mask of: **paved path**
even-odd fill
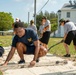
[[[12,67],[9,69],[3,72],[3,75],[76,75],[76,66],[74,66],[74,63],[76,62],[68,61],[68,64],[57,64],[59,65],[55,64],[50,66],[50,65],[45,66],[47,65],[43,66],[45,65],[42,66],[29,68],[21,68],[19,69],[15,68],[17,69],[12,69]],[[48,63],[53,64],[49,62],[52,62],[56,63],[56,61],[62,61],[66,60],[59,57],[57,57],[51,54],[48,54],[44,57],[40,58],[40,62],[37,64],[44,63]],[[6,49],[5,53],[2,58],[0,58],[1,65],[5,60],[9,51],[10,47],[7,48],[4,49]],[[19,59],[17,52],[16,52],[14,56],[10,62],[8,63],[16,63],[20,60]],[[30,62],[33,58],[33,55],[25,55],[25,58],[26,62]]]

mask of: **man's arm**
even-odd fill
[[[67,39],[66,38],[68,33],[67,34],[68,30],[68,27],[65,23],[64,28],[64,36],[63,40]]]
[[[38,57],[39,49],[40,49],[39,44],[39,40],[35,41],[34,42],[35,48],[35,52],[33,60],[31,61],[29,67],[33,67],[35,64]]]
[[[9,61],[10,61],[13,56],[15,52],[15,47],[12,47],[10,52],[9,53],[5,62],[3,65],[7,65]]]
[[[35,52],[33,60],[36,61],[37,60],[40,47],[40,45],[39,47],[40,43],[38,39],[37,41],[34,41],[35,48]]]

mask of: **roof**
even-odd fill
[[[63,10],[66,9],[64,10],[76,9],[76,5],[75,4],[65,3],[61,9],[62,10]]]

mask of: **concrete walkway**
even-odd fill
[[[58,61],[62,62],[62,61],[66,60],[59,57],[57,57],[51,54],[48,54],[44,57],[40,58],[40,62],[37,64],[40,64],[41,66],[37,67],[35,66],[31,68],[21,68],[19,69],[15,68],[17,69],[12,69],[12,67],[9,68],[11,69],[8,69],[4,71],[3,70],[3,75],[76,75],[76,66],[74,66],[74,64],[75,62],[70,61],[69,60],[67,64],[52,64],[55,63]],[[1,65],[3,62],[4,62],[7,56],[10,49],[10,47],[6,48],[4,49],[6,49],[4,54],[3,57],[0,58]],[[12,59],[9,63],[11,64],[12,63],[16,63],[20,60],[19,59],[17,52],[16,52]],[[28,63],[33,59],[33,55],[25,55],[26,64],[28,61]],[[42,64],[47,63],[48,63],[48,65],[44,65],[42,66],[41,63],[44,63]]]

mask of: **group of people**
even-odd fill
[[[24,24],[20,21],[19,22],[19,18],[13,25],[13,27],[15,34],[15,35],[13,39],[11,49],[6,60],[3,65],[7,65],[9,61],[10,61],[13,56],[15,52],[16,49],[18,53],[20,58],[20,61],[18,61],[18,65],[19,64],[25,63],[24,56],[24,54],[33,54],[34,56],[32,61],[31,61],[29,66],[34,66],[38,61],[39,63],[39,58],[46,55],[48,51],[48,47],[47,47],[50,36],[51,26],[49,19],[48,21],[47,19],[44,15],[42,18],[41,24],[42,23],[39,29],[40,35],[38,38],[36,25],[34,25],[34,21],[32,19],[30,22],[30,26],[27,27],[29,28],[24,28]],[[70,44],[73,39],[73,43],[76,51],[76,27],[73,22],[69,21],[70,20],[64,21],[66,20],[62,19],[58,22],[60,22],[60,25],[64,26],[64,38],[61,40],[64,40],[64,46],[66,50],[66,54],[63,56],[68,57],[70,57],[70,54],[68,45],[70,45]]]

